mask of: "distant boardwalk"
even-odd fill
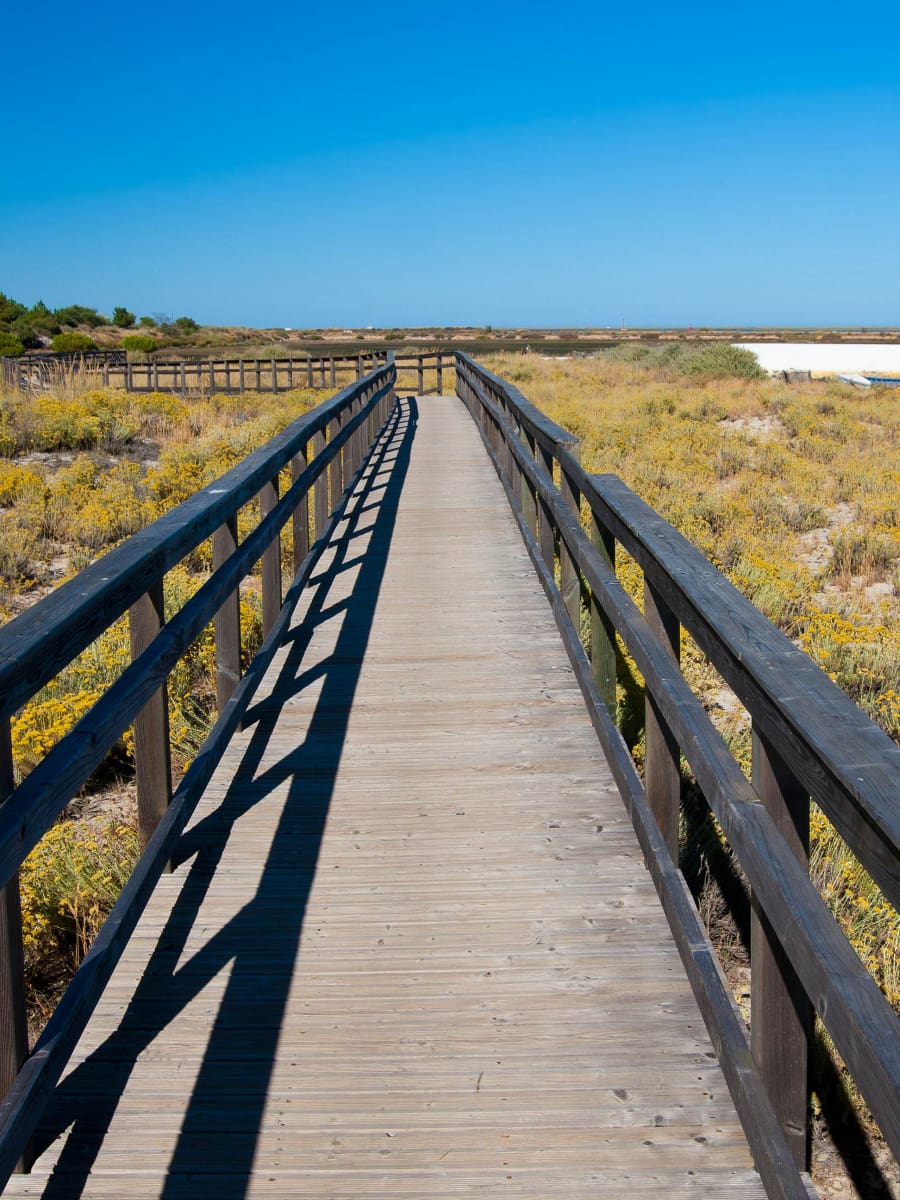
[[[762,1197],[760,1182],[631,826],[603,758],[551,614],[475,425],[457,398],[404,401],[297,613],[290,636],[224,759],[184,841],[183,862],[159,884],[43,1120],[43,1153],[30,1176],[13,1177],[4,1194],[56,1198],[309,1198],[592,1197]]]

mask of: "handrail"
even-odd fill
[[[541,581],[548,593],[591,714],[628,805],[699,1002],[710,1030],[769,1195],[802,1195],[802,1181],[787,1186],[782,1152],[787,1134],[795,1161],[805,1165],[806,1070],[799,1071],[802,1097],[779,1088],[778,1076],[806,1055],[806,1023],[776,1016],[785,996],[795,1008],[797,976],[830,1033],[894,1151],[900,1158],[900,1023],[808,879],[804,861],[784,835],[783,807],[797,820],[795,788],[778,750],[791,751],[794,741],[782,733],[767,740],[778,718],[777,689],[786,676],[765,670],[784,651],[786,640],[663,520],[616,479],[589,475],[579,464],[577,440],[536,412],[513,387],[461,354],[457,356],[457,391],[474,416],[505,488]],[[706,934],[676,901],[677,823],[680,782],[677,765],[682,751],[754,891],[752,1052],[778,1118],[775,1131],[762,1113],[746,1036],[736,1036],[730,1000],[697,965],[697,937],[712,954]],[[701,613],[708,633],[700,644],[716,664],[724,645],[732,655],[732,686],[754,706],[769,703],[767,718],[755,735],[764,769],[755,767],[752,788],[686,683],[677,664],[678,622],[700,629]],[[855,713],[847,738],[859,730],[874,786],[864,776],[856,790],[869,800],[864,834],[846,813],[842,824],[888,884],[897,877],[896,814],[884,803],[896,748],[839,692],[831,711]],[[610,716],[615,634],[620,635],[644,677],[647,696],[647,757],[643,787]],[[644,616],[616,580],[613,566],[616,537],[646,570]],[[840,773],[822,768],[805,773],[827,812],[837,801],[821,783]],[[590,664],[578,637],[584,595],[590,608],[592,646]],[[801,680],[819,673],[812,700],[838,690],[810,662]],[[592,507],[594,543],[581,527],[580,497]],[[810,736],[804,742],[806,756],[814,761],[816,741]],[[807,658],[789,644],[791,665]],[[750,662],[745,683],[737,647]],[[809,709],[794,705],[795,726]],[[561,487],[552,481],[556,463]]]
[[[0,734],[0,882],[14,899],[0,913],[0,952],[5,958],[0,995],[0,1063],[22,1067],[0,1080],[6,1095],[0,1108],[0,1181],[14,1170],[46,1101],[195,805],[271,658],[299,597],[393,410],[396,370],[390,362],[306,414],[241,463],[0,630],[0,687],[4,688]],[[135,722],[135,760],[143,851],[133,874],[29,1058],[20,1063],[25,1015],[22,982],[9,972],[7,963],[21,958],[21,926],[8,915],[18,912],[16,870],[130,723]],[[79,722],[13,791],[8,716],[126,611],[130,610],[133,661]],[[215,615],[217,662],[229,667],[232,675],[218,681],[219,719],[172,798],[164,684],[174,664]],[[165,572],[213,534],[213,573],[168,622],[162,615],[162,580]],[[240,633],[237,618],[237,587],[261,560],[264,641],[240,681]],[[279,530],[293,517],[295,579],[282,602]],[[260,521],[239,544],[235,537],[238,510],[259,495]],[[293,482],[278,499],[277,476],[290,462]],[[309,548],[308,496],[312,488],[315,543]]]

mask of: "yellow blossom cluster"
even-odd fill
[[[139,839],[135,828],[118,821],[83,823],[64,820],[52,827],[23,863],[19,874],[24,944],[27,961],[46,955],[50,949],[77,965],[86,952],[128,877],[139,855]]]

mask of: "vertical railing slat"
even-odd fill
[[[539,520],[539,541],[542,557],[547,567],[552,571],[555,557],[555,540],[553,519],[549,508],[542,498],[539,498],[538,508]],[[542,445],[539,449],[539,461],[551,482],[553,478],[553,456]]]
[[[581,587],[578,569],[562,538],[560,538],[559,554],[560,558],[560,591],[563,601],[576,632],[580,632],[581,598]],[[560,474],[560,491],[566,503],[576,515],[580,515],[580,491],[562,468]],[[576,443],[568,448],[575,458],[580,456],[580,447]]]
[[[295,575],[309,550],[309,514],[308,491],[305,491],[294,510],[292,517],[293,541],[293,568]],[[291,464],[292,483],[296,481],[307,467],[306,450],[305,446],[303,450],[293,457]]]
[[[263,634],[268,635],[278,619],[282,604],[281,543],[280,535],[276,534],[274,538],[263,552],[261,563],[262,602],[263,616]],[[277,477],[265,483],[259,494],[260,515],[263,519],[278,504],[278,482]]]
[[[751,910],[751,1046],[756,1064],[800,1169],[806,1169],[809,1150],[808,1110],[808,1069],[812,1011],[808,999],[775,934],[759,905],[752,899]],[[772,819],[803,866],[808,867],[809,843],[809,796],[760,733],[754,729],[752,753],[753,786]]]
[[[0,1100],[8,1092],[28,1054],[27,1014],[24,979],[24,958],[18,873],[0,893]],[[13,762],[9,719],[4,717],[0,722],[0,805],[11,793],[14,786]]]
[[[323,471],[316,478],[314,486],[314,504],[315,534],[317,538],[321,535],[327,521],[328,513],[327,473]],[[313,438],[313,458],[317,458],[325,449],[325,436],[323,431],[318,431]]]
[[[680,799],[681,780],[680,771],[680,751],[676,740],[648,690],[645,700],[645,788],[647,799],[674,862],[678,863]],[[644,614],[648,624],[676,663],[680,660],[680,625],[678,619],[654,587],[645,580],[644,591]]]
[[[217,708],[222,711],[240,681],[241,671],[241,649],[239,592],[235,590],[225,601],[216,613],[214,621]],[[237,516],[233,515],[213,534],[213,571],[220,567],[237,547]]]
[[[617,712],[617,698],[616,694],[617,672],[615,630],[612,622],[608,620],[596,596],[591,593],[591,656],[592,674],[601,697],[611,717],[615,720]],[[612,534],[592,511],[591,532],[592,544],[605,558],[611,570],[615,573],[615,540]]]
[[[142,845],[146,846],[165,812],[171,799],[171,772],[167,686],[164,682],[135,718],[134,727],[138,820]],[[132,659],[136,659],[153,641],[165,622],[163,581],[160,577],[129,610],[130,644]]]
[[[331,461],[329,468],[330,506],[332,511],[337,507],[343,491],[342,468],[342,457],[340,453]],[[329,438],[336,438],[340,433],[342,426],[342,414],[338,414],[330,427]]]

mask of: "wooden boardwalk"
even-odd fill
[[[763,1197],[745,1141],[624,809],[601,754],[547,605],[473,422],[458,400],[447,397],[404,402],[399,421],[365,478],[240,735],[234,739],[187,835],[177,869],[158,886],[43,1121],[40,1156],[30,1176],[13,1178],[4,1194],[53,1198],[360,1198],[529,1197]]]

